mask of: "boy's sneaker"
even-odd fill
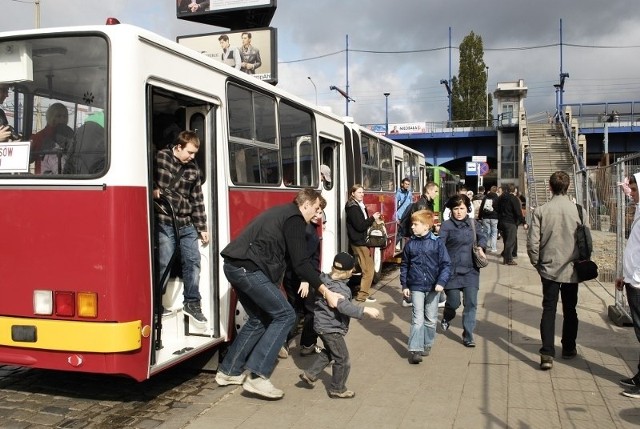
[[[299,377],[300,379],[309,386],[312,387],[314,387],[317,380],[309,376],[304,372],[299,375]]]
[[[216,383],[220,386],[233,385],[240,385],[244,383],[245,377],[244,373],[236,376],[228,375],[220,371],[217,371],[215,379]]]
[[[429,347],[428,345],[421,354],[421,355],[425,357],[430,355],[431,349],[430,345]]]
[[[252,378],[248,376],[242,385],[244,390],[269,399],[279,399],[284,396],[284,392],[272,385],[271,380],[260,377]]]
[[[348,390],[346,390],[343,392],[328,391],[330,397],[333,398],[351,398],[355,397],[355,392]]]
[[[632,398],[640,399],[640,387],[634,387],[621,393],[624,395],[624,396]]]
[[[640,387],[640,373],[639,373],[634,376],[635,377],[622,379],[618,382],[623,386],[632,388],[636,387]]]
[[[300,356],[310,356],[314,354],[321,353],[322,349],[322,348],[315,344],[314,345],[308,346],[300,346]]]
[[[441,322],[441,327],[443,331],[447,331],[448,330],[450,325],[449,326],[449,321],[443,318]]]
[[[202,324],[206,324],[207,320],[203,314],[201,308],[200,302],[185,302],[183,309],[186,314],[197,323]]]

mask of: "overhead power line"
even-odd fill
[[[448,46],[413,50],[405,50],[385,51],[357,49],[349,49],[349,52],[358,53],[381,54],[383,55],[390,54],[396,55],[401,54],[410,54],[439,51],[449,49]],[[495,52],[504,51],[521,51],[543,49],[551,48],[560,46],[560,43],[551,43],[553,44],[536,45],[530,46],[486,48],[482,50]],[[633,49],[640,48],[640,45],[588,45],[567,43],[563,43],[562,46],[567,47],[595,49]],[[299,59],[286,61],[279,61],[279,64],[286,64],[310,61],[344,53],[346,50],[346,49],[313,57]],[[451,49],[459,50],[459,47],[451,46]]]

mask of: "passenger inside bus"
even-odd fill
[[[60,174],[63,170],[65,162],[65,154],[68,147],[73,141],[74,132],[68,125],[68,109],[61,103],[55,103],[50,105],[46,112],[46,126],[41,130],[32,136],[31,153],[31,161],[35,162],[35,174]]]
[[[90,114],[83,125],[76,132],[75,137],[70,149],[68,155],[64,170],[65,174],[96,174],[104,170],[106,157],[104,118],[104,113],[100,111]]]
[[[12,129],[9,125],[8,120],[4,111],[0,107],[0,142],[5,142],[10,140],[12,136]],[[9,86],[5,84],[0,84],[0,104],[4,103],[4,101],[8,96]]]

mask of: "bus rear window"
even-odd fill
[[[20,167],[7,170],[0,169],[3,178],[31,176],[46,178],[59,178],[97,176],[103,173],[107,164],[106,123],[108,84],[108,45],[104,38],[93,35],[68,35],[64,36],[22,39],[0,39],[0,62],[11,64],[6,68],[0,69],[0,124],[11,127],[13,136],[1,139],[0,146],[19,142],[28,143],[28,150],[20,161]],[[7,56],[6,52],[16,52],[20,55]]]

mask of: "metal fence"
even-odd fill
[[[597,280],[607,289],[613,292],[615,279],[622,276],[622,269],[623,253],[635,213],[636,206],[630,198],[624,194],[621,184],[631,175],[640,171],[640,153],[620,158],[611,164],[597,167],[588,167],[581,171],[577,171],[574,176],[577,201],[587,210],[590,227],[592,231],[594,246],[593,259],[599,264],[599,275]],[[630,324],[629,311],[624,291],[615,291],[615,303],[609,307],[609,316],[617,325]]]

